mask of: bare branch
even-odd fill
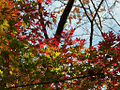
[[[97,14],[99,21],[101,29],[100,27],[99,29],[102,35],[104,33],[102,23],[101,17],[100,16],[98,12]],[[91,0],[92,3],[95,10],[96,11],[97,10],[95,5],[93,1],[94,0]]]
[[[86,15],[90,22],[91,22],[91,19],[88,14],[86,9],[83,4],[81,0],[79,0],[81,4],[83,9],[84,9]]]
[[[103,35],[104,33],[102,25],[102,21],[100,16],[98,12],[97,14],[99,20],[100,26],[99,28],[99,26],[95,18],[95,20],[94,20],[96,25],[100,31],[103,38],[105,37]],[[91,0],[92,3],[95,10],[96,11],[97,10],[95,5],[93,1],[94,0]],[[91,16],[92,14],[93,15],[92,10],[91,11],[89,4],[88,6],[91,13]],[[93,17],[93,16],[92,16],[92,17]]]
[[[102,4],[104,0],[101,0],[100,5],[99,3],[97,10],[96,8],[96,12],[92,20],[94,21],[95,18]]]
[[[91,19],[91,28],[90,41],[90,46],[88,47],[91,47],[92,46],[93,36],[94,27],[93,24],[94,26],[93,22],[101,6],[104,0],[101,0],[100,4],[99,4],[97,9],[96,10],[95,16],[94,14],[92,21]]]

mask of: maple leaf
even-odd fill
[[[25,36],[20,35],[19,38],[24,39],[27,37]]]
[[[51,3],[51,0],[47,0],[48,3]]]
[[[41,2],[39,3],[45,2],[44,0],[37,0],[37,2]],[[47,0],[46,2],[49,3],[51,3],[51,0]]]
[[[41,2],[40,3],[44,2],[44,0],[37,0],[37,2]]]

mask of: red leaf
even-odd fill
[[[69,35],[71,36],[71,34],[72,36],[75,30],[73,29],[71,29],[71,31]]]
[[[47,0],[48,3],[51,3],[51,0]]]
[[[51,17],[55,17],[55,14],[51,14]]]
[[[41,2],[40,3],[44,2],[44,0],[37,0],[37,2]]]
[[[24,39],[27,37],[25,36],[20,35],[19,38]]]
[[[80,38],[76,38],[77,43],[79,40],[80,42]]]
[[[106,65],[102,62],[99,63],[104,66]]]
[[[17,26],[20,27],[22,23],[23,22],[19,22]]]
[[[37,0],[37,2],[41,2],[39,3],[45,2],[44,0]],[[51,0],[47,0],[46,2],[49,3],[51,3]]]

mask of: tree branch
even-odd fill
[[[86,15],[90,22],[91,22],[91,19],[88,14],[86,9],[83,4],[81,0],[79,0],[81,4],[83,9],[84,9]]]
[[[99,4],[97,9],[96,10],[95,16],[94,14],[92,21],[91,19],[91,28],[90,41],[90,48],[92,45],[93,37],[93,33],[94,29],[93,22],[96,16],[97,15],[100,8],[104,0],[101,0],[100,4]]]
[[[16,88],[29,86],[37,85],[46,84],[55,83],[64,82],[68,80],[77,79],[84,78],[88,76],[81,76],[79,77],[74,77],[62,80],[51,81],[45,82],[43,81],[38,83],[32,84],[21,85],[13,87],[6,88],[9,89]]]
[[[100,5],[99,3],[97,10],[96,8],[96,12],[92,20],[94,21],[95,18],[102,4],[104,0],[101,0]]]
[[[98,20],[99,18],[100,27],[98,24],[96,19],[94,20],[96,25],[100,31],[103,38],[104,38],[103,34],[104,34],[102,25],[102,21],[100,16],[97,12]],[[91,10],[89,5],[88,4],[89,10],[92,16],[90,17],[94,17],[93,16],[92,10]],[[92,3],[95,10],[96,10],[96,7],[94,3],[93,4],[93,0],[91,0]]]
[[[55,38],[59,39],[58,40],[58,42],[61,36],[61,34],[63,30],[65,24],[68,16],[72,8],[73,4],[75,0],[69,0],[67,5],[62,15],[58,24],[58,26],[56,31]]]
[[[97,14],[99,21],[100,25],[99,29],[102,35],[103,35],[104,31],[103,30],[102,21],[100,16],[98,12]],[[97,9],[93,1],[94,0],[91,0],[92,3],[95,10],[97,10]],[[100,29],[100,27],[101,27],[101,28]]]
[[[94,25],[92,20],[91,22],[91,28],[90,41],[90,46],[89,47],[93,46],[92,45],[93,37]]]

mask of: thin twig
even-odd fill
[[[98,12],[97,14],[99,21],[100,25],[99,29],[103,37],[103,32],[104,34],[103,30],[102,21],[100,16]],[[97,10],[95,5],[93,1],[94,0],[91,0],[92,3],[95,10],[96,11]],[[100,27],[101,27],[101,28],[100,29]]]
[[[90,22],[91,22],[91,19],[88,14],[86,9],[83,4],[81,0],[79,0],[81,4],[83,9],[84,9],[86,15]]]
[[[94,21],[95,18],[102,4],[104,0],[101,0],[100,5],[99,3],[97,10],[96,8],[96,12],[92,20]]]

